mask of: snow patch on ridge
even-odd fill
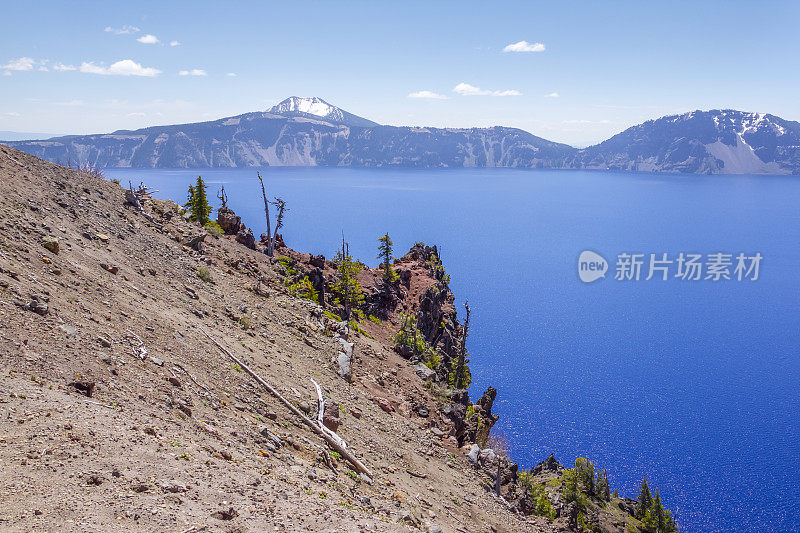
[[[740,132],[736,136],[736,146],[731,146],[718,141],[704,145],[709,154],[723,162],[723,167],[722,172],[732,174],[762,174],[787,173],[775,162],[766,163],[758,157],[751,146],[744,141]]]

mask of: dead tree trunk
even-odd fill
[[[362,473],[369,477],[370,483],[374,476],[369,469],[356,457],[347,449],[346,444],[338,435],[330,436],[323,425],[319,425],[310,419],[292,403],[285,398],[273,387],[228,350],[209,334],[205,331],[201,330],[211,341],[241,368],[257,381],[259,384],[288,408],[306,425],[313,431],[323,438],[330,446],[353,465],[357,471]],[[324,410],[324,399],[322,405]],[[318,393],[321,398],[321,391]]]
[[[274,252],[274,248],[279,229],[284,226],[283,225],[284,214],[286,210],[286,204],[284,200],[276,197],[273,203],[277,210],[277,218],[274,233],[270,238],[268,234],[269,246],[268,256],[273,256]]]
[[[271,232],[271,227],[269,211],[269,202],[266,195],[265,188],[262,177],[257,173],[258,178],[261,184],[263,200],[265,205],[266,225],[267,232],[266,233],[268,242],[267,243],[267,248],[266,252],[268,256],[273,257],[273,238]]]

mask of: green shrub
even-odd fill
[[[298,273],[295,267],[296,262],[292,259],[284,256],[277,257],[279,263],[283,266],[289,276],[292,276]]]
[[[305,276],[300,280],[293,283],[287,283],[287,287],[290,293],[295,296],[310,300],[316,303],[319,303],[319,293],[315,289],[313,284],[307,276]]]
[[[215,221],[210,221],[203,225],[204,227],[210,234],[218,236],[219,235],[223,235],[224,231],[219,224]]]
[[[406,346],[412,349],[414,354],[420,355],[426,352],[429,348],[422,335],[418,330],[415,317],[412,315],[401,314],[401,326],[394,338],[395,346]]]
[[[210,269],[207,267],[199,267],[197,270],[197,276],[203,281],[207,283],[214,283],[213,277],[212,277]]]
[[[424,363],[427,367],[433,370],[437,370],[437,369],[441,363],[441,359],[438,350],[429,349],[427,353],[427,357],[425,358]]]
[[[324,314],[330,319],[337,322],[341,322],[342,318],[334,313],[328,310],[323,310]]]

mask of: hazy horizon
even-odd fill
[[[523,129],[543,138],[580,147],[596,143],[645,120],[701,109],[727,108],[769,113],[789,119],[800,118],[800,104],[791,90],[798,78],[794,53],[800,42],[794,26],[800,6],[787,1],[764,5],[724,2],[648,4],[627,1],[608,4],[585,2],[570,5],[526,2],[435,4],[421,3],[245,3],[222,7],[213,3],[167,4],[145,1],[134,5],[42,3],[37,11],[13,4],[5,6],[0,63],[0,131],[99,133],[150,126],[203,121],[266,109],[289,96],[318,96],[345,110],[382,124],[461,128],[499,125]]]

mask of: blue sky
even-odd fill
[[[4,4],[0,30],[0,130],[64,133],[89,133],[211,119],[267,108],[288,96],[318,96],[353,113],[387,124],[460,127],[502,125],[519,127],[546,138],[581,146],[590,145],[645,119],[697,109],[731,108],[772,113],[793,120],[800,119],[800,101],[797,97],[800,68],[800,2],[684,1],[417,2],[398,2],[110,2],[17,2]]]

